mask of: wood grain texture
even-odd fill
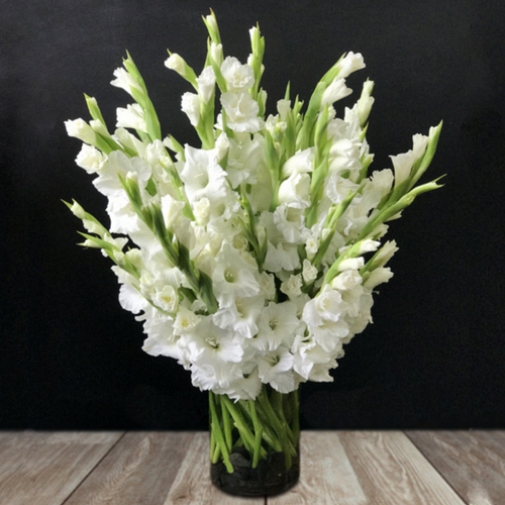
[[[265,503],[265,498],[259,498],[255,499],[249,498],[241,498],[228,495],[219,491],[216,487],[212,485],[210,478],[209,441],[209,437],[207,433],[196,433],[184,459],[182,460],[179,471],[167,497],[163,505],[261,505]]]
[[[75,433],[16,432],[0,439],[0,505],[60,505],[93,469],[122,435],[122,433]]]
[[[365,505],[370,503],[361,486],[358,477],[353,469],[342,445],[338,432],[306,432],[301,432],[301,475],[299,483],[289,491],[277,497],[268,498],[268,505],[300,505],[304,504],[311,505]]]
[[[505,431],[448,431],[412,432],[408,431],[407,435],[431,463],[470,505],[505,505]]]
[[[64,505],[162,505],[194,435],[187,432],[131,432],[126,434],[94,471]]]
[[[302,477],[298,486],[282,496],[267,500],[270,505],[296,505],[301,504],[334,505],[464,505],[464,503],[402,432],[303,432],[302,437]]]

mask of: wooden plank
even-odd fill
[[[297,486],[283,495],[268,499],[268,505],[336,505],[465,505],[462,501],[402,432],[302,432],[301,443],[301,480]]]
[[[93,472],[64,505],[109,505],[113,504],[126,505],[162,505],[165,501],[166,497],[193,438],[195,434],[188,432],[131,432],[126,434],[101,462]]]
[[[299,505],[303,504],[334,505],[364,505],[369,503],[356,474],[350,463],[340,440],[339,432],[320,432],[302,431],[301,436],[301,474],[299,483],[289,491],[279,496],[268,499],[268,505]]]
[[[408,431],[407,435],[425,456],[463,498],[472,505],[500,505],[505,503],[505,431],[500,431]]]
[[[228,495],[219,491],[216,487],[212,485],[210,478],[209,437],[207,433],[197,433],[194,437],[185,457],[181,463],[179,471],[166,498],[164,505],[239,505],[260,505],[265,503],[264,498],[252,499],[254,498],[241,498]]]
[[[122,435],[122,433],[80,433],[12,432],[0,439],[0,504],[5,505],[60,505],[92,470]]]

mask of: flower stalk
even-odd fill
[[[257,468],[260,460],[264,459],[272,452],[284,454],[287,471],[291,468],[293,458],[298,454],[299,435],[298,414],[299,407],[298,390],[283,396],[265,385],[257,400],[244,400],[234,403],[225,395],[217,395],[209,391],[211,455],[215,464],[218,460],[217,454],[221,454],[228,473],[235,471],[229,457],[237,448],[244,447],[248,453],[253,468]]]

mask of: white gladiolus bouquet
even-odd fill
[[[386,264],[397,250],[395,241],[383,241],[390,220],[395,219],[419,194],[439,188],[438,180],[418,185],[434,154],[442,125],[430,129],[428,136],[414,134],[412,150],[392,157],[392,168],[368,172],[373,158],[366,140],[367,121],[373,102],[371,81],[366,81],[355,105],[338,115],[333,104],[351,93],[345,78],[365,66],[362,55],[350,52],[339,59],[319,81],[305,109],[298,97],[291,99],[289,84],[284,97],[276,102],[276,114],[266,115],[267,92],[260,87],[263,66],[264,40],[258,27],[250,29],[251,51],[246,63],[224,53],[214,13],[204,18],[209,33],[208,52],[202,72],[196,73],[179,54],[170,53],[165,65],[176,72],[195,89],[182,95],[182,107],[201,140],[201,147],[180,144],[172,135],[164,136],[144,82],[130,55],[124,61],[124,67],[116,70],[111,84],[124,89],[135,102],[117,110],[116,131],[109,132],[95,98],[85,97],[92,119],[66,121],[67,134],[84,142],[75,162],[95,177],[92,184],[108,199],[109,228],[101,223],[74,201],[68,208],[84,223],[84,246],[98,248],[116,264],[112,268],[120,283],[119,300],[123,308],[137,315],[147,336],[142,349],[153,356],[171,356],[190,372],[194,386],[237,400],[255,400],[265,383],[280,393],[291,393],[304,381],[332,381],[330,373],[344,353],[343,346],[370,323],[374,289],[393,276]]]

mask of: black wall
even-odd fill
[[[307,100],[320,77],[344,51],[362,52],[368,67],[349,79],[356,96],[367,75],[377,84],[368,137],[378,170],[391,165],[388,156],[410,149],[412,135],[444,120],[444,128],[430,178],[447,173],[444,189],[420,197],[389,230],[401,249],[390,263],[396,276],[381,288],[374,307],[374,324],[352,341],[334,374],[334,384],[306,384],[302,390],[303,428],[430,428],[505,427],[505,355],[503,274],[505,158],[505,3],[473,0],[426,1],[319,0],[235,1],[213,0],[226,52],[245,61],[249,48],[248,29],[258,21],[266,38],[264,86],[270,97],[271,110],[290,79],[291,90]],[[207,424],[206,395],[191,387],[189,374],[173,361],[143,354],[141,325],[120,308],[117,298],[118,286],[109,264],[97,251],[77,248],[79,223],[59,201],[75,198],[98,217],[104,217],[104,200],[92,187],[90,177],[73,163],[81,143],[67,137],[62,121],[87,116],[83,92],[96,97],[111,127],[115,122],[115,108],[129,103],[129,96],[109,83],[127,48],[142,72],[160,116],[164,133],[174,133],[182,142],[195,142],[195,136],[179,107],[181,93],[189,89],[183,80],[163,66],[167,46],[200,70],[206,54],[206,31],[200,16],[208,13],[209,2],[165,0],[82,0],[10,1],[0,2],[0,428],[79,429],[204,429]]]

